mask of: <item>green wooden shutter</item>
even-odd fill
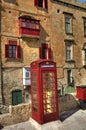
[[[13,91],[12,94],[12,105],[17,105],[17,100],[16,91]]]
[[[17,105],[21,103],[22,103],[22,91],[20,90],[16,90],[12,92],[12,105]]]
[[[21,90],[17,92],[17,100],[18,104],[22,103],[22,91]]]

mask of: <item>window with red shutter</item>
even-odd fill
[[[17,41],[9,40],[7,45],[5,45],[5,57],[8,58],[13,58],[18,59],[16,58],[21,58],[21,48],[18,44],[17,46]]]
[[[47,0],[43,0],[45,1],[45,8],[48,9],[48,1]]]
[[[52,57],[52,55],[51,48],[48,48],[48,58],[51,59]]]
[[[42,47],[39,47],[39,58],[43,59],[42,58]]]
[[[35,6],[44,8],[48,9],[48,1],[46,0],[34,0],[34,4]]]
[[[9,45],[5,45],[5,57],[8,58],[9,56]]]
[[[37,6],[38,6],[38,0],[34,0],[34,5]]]
[[[8,43],[10,45],[17,45],[17,41],[11,40],[9,40]]]
[[[43,43],[42,46],[42,57],[43,59],[47,59],[48,57],[48,44]]]
[[[16,58],[16,45],[9,45],[9,52],[8,55],[9,53],[9,58]]]
[[[51,59],[51,48],[48,47],[48,44],[44,44],[44,42],[39,49],[39,57],[42,59]]]
[[[21,58],[21,46],[19,44],[17,47],[17,58]]]

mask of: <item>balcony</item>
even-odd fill
[[[40,34],[40,30],[29,29],[25,28],[20,28],[20,33],[21,37],[30,37],[39,38]]]
[[[20,18],[19,21],[19,32],[21,37],[27,37],[38,38],[39,40],[40,34],[40,25],[38,20],[27,19],[25,18]]]

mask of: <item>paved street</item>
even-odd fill
[[[79,110],[77,111],[69,117],[67,118],[63,121],[57,121],[59,122],[57,126],[57,130],[86,130],[86,110]],[[21,123],[14,125],[5,127],[1,130],[38,130],[40,129],[36,129],[30,122],[31,121],[26,121],[28,122]],[[54,128],[52,127],[48,129],[46,130],[54,130]]]

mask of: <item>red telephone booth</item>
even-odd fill
[[[57,83],[56,79],[57,79],[56,67],[56,63],[52,61],[48,60],[38,60],[31,63],[31,91],[32,107],[32,118],[38,122],[39,124],[43,124],[47,122],[54,121],[58,119],[58,100]]]

